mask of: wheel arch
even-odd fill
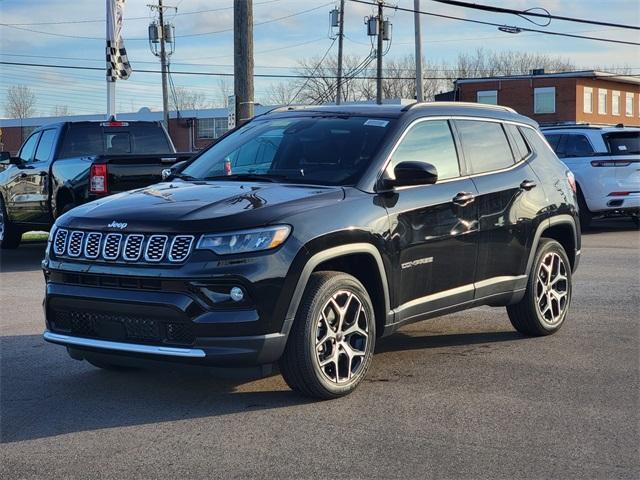
[[[565,214],[549,217],[539,225],[536,231],[527,262],[526,274],[529,275],[541,237],[550,238],[559,242],[565,250],[570,262],[572,271],[575,271],[578,265],[580,250],[579,232],[577,228],[575,219],[571,215]]]
[[[376,330],[379,337],[384,331],[384,327],[389,321],[389,315],[391,315],[389,289],[385,267],[381,255],[374,245],[366,243],[355,243],[330,248],[317,253],[310,258],[305,265],[299,278],[290,301],[281,333],[288,334],[298,309],[311,274],[320,271],[338,271],[350,274],[359,280],[365,287],[370,296],[374,309],[376,320]]]

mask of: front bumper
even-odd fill
[[[43,335],[45,341],[65,346],[76,351],[75,355],[82,358],[84,352],[89,355],[93,353],[112,355],[116,357],[131,357],[135,359],[173,362],[224,367],[232,367],[261,365],[273,363],[282,355],[286,341],[286,336],[280,333],[242,337],[217,337],[201,338],[196,345],[188,347],[181,347],[132,343],[82,337],[56,333],[46,329]]]

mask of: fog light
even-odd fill
[[[230,296],[233,301],[237,302],[241,302],[244,298],[244,293],[241,287],[232,287],[230,291]]]

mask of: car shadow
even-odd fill
[[[45,253],[46,242],[40,241],[38,242],[23,242],[18,249],[10,250],[0,250],[0,272],[23,272],[40,270],[42,261]]]
[[[606,218],[602,219],[595,219],[587,229],[582,229],[582,235],[592,235],[606,233],[626,231],[638,231],[638,228],[635,223],[631,218]]]
[[[221,416],[250,411],[278,409],[315,402],[289,390],[280,376],[275,374],[259,380],[221,379],[204,368],[182,367],[116,372],[97,369],[87,363],[70,359],[62,347],[45,343],[40,335],[0,336],[0,409],[2,416],[0,427],[0,443],[10,443],[77,432]],[[376,353],[517,340],[525,337],[513,332],[415,336],[404,333],[397,333],[382,340]]]

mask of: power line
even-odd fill
[[[0,23],[0,26],[13,29],[52,36],[66,38],[93,40],[105,40],[101,37],[94,37],[56,33],[43,31],[5,23]],[[333,2],[329,2],[312,8],[300,11],[287,15],[259,22],[255,22],[253,26],[259,26],[276,22],[294,17],[300,15],[306,14],[333,4]],[[176,38],[182,38],[197,37],[222,33],[233,32],[233,27],[225,29],[190,34],[176,35]],[[148,41],[148,37],[128,37],[126,41]]]
[[[104,23],[106,19],[102,18],[100,19],[90,19],[76,20],[62,21],[44,22],[22,23],[16,23],[4,24],[7,26],[30,26],[53,25],[80,24],[93,23]],[[179,12],[172,15],[171,17],[192,15],[206,13],[224,11],[233,9],[233,5],[232,6],[224,7],[185,12]],[[126,21],[143,20],[148,20],[150,16],[141,16],[137,17],[127,17]],[[270,0],[262,2],[256,3],[253,6],[258,6],[278,2],[283,0]]]
[[[51,68],[77,70],[104,71],[104,67],[77,66],[28,63],[0,61],[0,65],[14,65],[30,67]],[[337,79],[337,76],[330,76],[326,75],[318,76],[298,74],[254,74],[254,77],[263,78],[290,78],[307,79],[312,78]],[[220,72],[208,72],[186,71],[173,71],[172,74],[177,75],[212,76],[233,77],[234,73]],[[434,80],[454,80],[458,77],[424,77],[425,79]],[[397,77],[385,77],[385,79],[404,80],[415,80],[415,77]],[[143,69],[135,71],[141,73],[161,73],[161,70],[151,70]],[[375,79],[378,77],[372,76],[357,77],[363,79]]]
[[[318,69],[322,64],[333,47],[336,41],[337,37],[333,39],[333,40],[324,54],[311,73],[312,76],[315,74]],[[311,78],[311,75],[301,86],[292,98],[288,103],[288,105],[292,104],[296,99],[301,92],[306,86],[312,77]]]
[[[636,26],[621,24],[563,16],[553,15],[548,12],[544,13],[538,13],[531,10],[518,10],[481,4],[469,3],[457,0],[430,0],[434,2],[476,10],[500,13],[506,13],[524,17],[528,16],[549,19],[553,19],[578,23],[606,26],[625,29],[640,30],[640,27]]]
[[[548,35],[569,37],[611,43],[630,45],[638,46],[640,43],[628,41],[588,36],[552,31],[528,28],[526,27],[515,27],[518,31],[522,31],[540,33]],[[396,6],[385,6],[385,8],[390,8],[399,11],[414,13],[441,18],[466,22],[471,23],[491,26],[499,28],[507,27],[506,25],[497,23],[472,19],[448,15],[422,11],[417,11],[413,9]],[[377,6],[379,4],[364,0],[349,0],[352,2],[373,6]]]

